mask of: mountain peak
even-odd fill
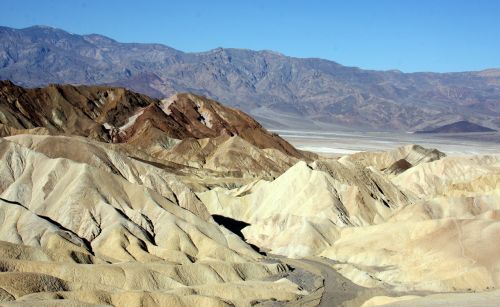
[[[40,31],[45,32],[62,33],[73,34],[65,30],[59,28],[46,25],[35,25],[33,26],[27,27],[17,30],[24,31]]]

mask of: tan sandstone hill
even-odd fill
[[[395,209],[410,204],[411,200],[380,174],[374,172],[366,168],[358,167],[349,168],[336,161],[323,162],[319,161],[309,165],[304,162],[298,163],[274,181],[270,182],[262,180],[234,190],[227,190],[220,188],[197,194],[206,205],[210,213],[226,216],[250,224],[243,232],[246,238],[255,245],[269,250],[273,253],[293,257],[316,255],[329,246],[337,239],[341,228],[351,226],[360,226],[383,222]]]
[[[198,194],[211,213],[226,216],[249,224],[241,230],[247,240],[274,253],[294,257],[318,255],[337,261],[334,268],[356,283],[368,287],[380,287],[397,291],[486,291],[497,288],[500,280],[498,257],[500,250],[495,242],[499,239],[498,203],[500,198],[499,161],[498,156],[446,157],[437,151],[414,146],[406,146],[393,151],[357,154],[341,158],[337,161],[327,160],[307,164],[300,162],[272,182],[257,181],[247,186],[231,190],[217,188]],[[386,172],[387,168],[403,159],[409,163],[402,172]]]
[[[22,140],[18,136],[17,142],[0,140],[1,163],[0,214],[3,221],[0,228],[2,267],[0,283],[5,299],[20,299],[25,302],[36,300],[65,299],[91,303],[108,303],[128,307],[145,300],[158,305],[199,303],[217,306],[231,302],[237,305],[246,305],[252,300],[293,299],[302,293],[295,284],[287,280],[267,281],[263,279],[286,271],[287,267],[280,264],[264,264],[257,261],[260,256],[237,236],[216,224],[201,208],[192,203],[196,200],[188,189],[149,165],[141,162],[135,164],[118,154],[102,151],[110,155],[90,164],[81,162],[86,159],[81,156],[79,162],[64,158],[52,158],[20,144],[31,142],[30,147],[42,149],[44,139]],[[236,295],[244,291],[245,296]]]
[[[421,163],[429,162],[441,159],[445,156],[445,154],[435,149],[427,149],[418,145],[407,145],[390,151],[372,152],[362,152],[342,157],[341,160],[344,163],[349,162],[366,166],[371,166],[379,170],[384,171],[388,174],[398,174],[403,172],[408,169]]]
[[[415,202],[396,211],[384,224],[344,229],[336,242],[321,255],[340,261],[337,268],[356,282],[367,285],[372,285],[384,283],[401,290],[460,291],[485,291],[499,287],[500,275],[498,257],[500,250],[496,243],[500,238],[499,201],[500,197],[499,156],[478,156],[474,157],[446,157],[439,160],[419,164],[391,179],[403,192],[416,198]]]

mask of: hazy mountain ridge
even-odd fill
[[[120,43],[101,35],[76,35],[57,29],[45,27],[32,27],[19,30],[0,26],[0,79],[9,79],[24,86],[41,86],[49,83],[108,84],[124,86],[146,94],[158,97],[166,97],[176,92],[191,92],[204,95],[249,112],[271,126],[287,126],[290,121],[280,120],[286,115],[293,120],[313,120],[320,120],[329,124],[381,129],[419,130],[466,119],[493,128],[500,127],[500,77],[495,69],[477,72],[443,73],[402,73],[398,71],[375,71],[343,66],[331,61],[312,58],[303,59],[284,56],[274,52],[218,48],[207,52],[185,53],[160,44]]]

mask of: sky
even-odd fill
[[[277,51],[290,56],[322,58],[332,60],[344,65],[381,70],[398,69],[405,72],[427,71],[442,72],[479,70],[490,68],[500,68],[500,0],[416,0],[286,1],[267,0],[199,1],[179,0],[175,1],[53,0],[3,0],[0,12],[0,25],[17,28],[22,28],[34,25],[45,25],[63,29],[76,34],[98,33],[125,42],[161,43],[186,52],[205,51],[219,47]]]

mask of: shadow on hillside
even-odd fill
[[[248,242],[246,240],[241,230],[245,228],[245,227],[250,226],[250,224],[245,222],[233,219],[225,216],[214,214],[212,216],[216,223],[223,226],[238,236],[257,252],[262,255],[266,255],[266,253],[262,251],[261,251],[259,247]]]

